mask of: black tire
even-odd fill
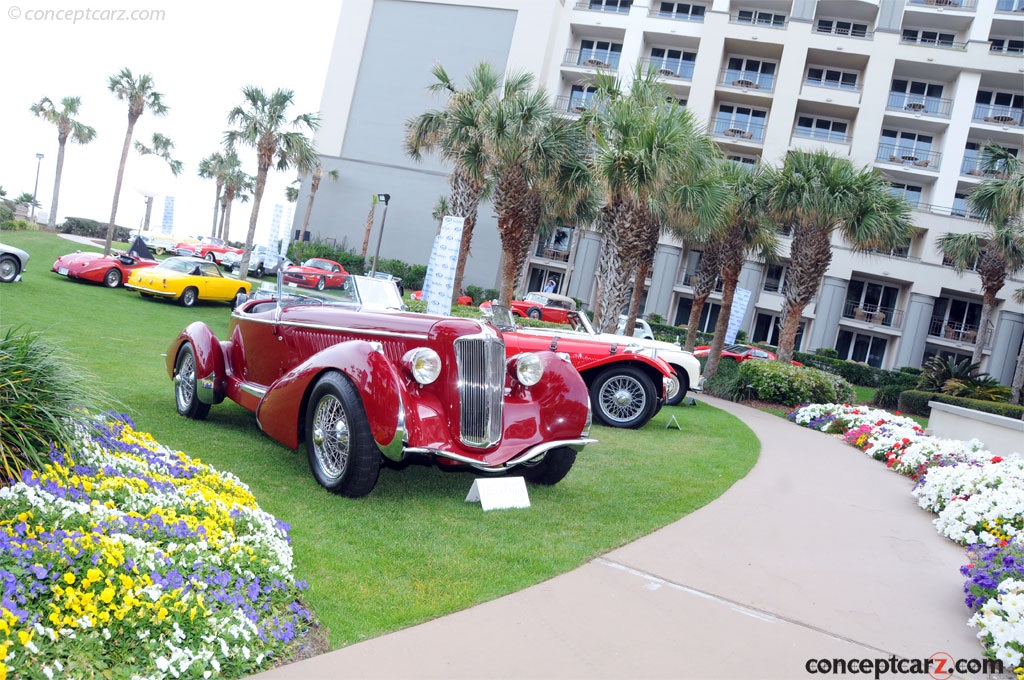
[[[234,298],[230,302],[232,310],[238,307],[242,303],[248,299],[247,294],[244,288],[239,288]]]
[[[590,386],[590,395],[594,416],[600,423],[612,427],[635,429],[644,426],[656,412],[658,405],[657,393],[651,379],[640,369],[630,366],[612,366],[600,373]]]
[[[529,317],[536,320],[540,320],[542,317],[542,313],[541,309],[536,307],[531,307],[527,313]]]
[[[17,258],[10,254],[0,255],[0,282],[7,283],[15,281],[20,272],[20,264]]]
[[[314,478],[330,492],[353,498],[366,495],[373,489],[377,481],[381,464],[381,455],[372,436],[368,420],[358,391],[345,376],[338,372],[329,372],[322,376],[314,386],[307,404],[305,430],[308,461]]]
[[[326,281],[324,277],[320,277],[316,284],[316,290],[321,291],[325,289],[326,285]]]
[[[666,405],[671,406],[677,406],[684,400],[689,389],[689,381],[688,376],[683,367],[673,366],[676,381],[678,382],[678,390],[674,396],[666,399]]]
[[[205,259],[211,262],[216,262],[216,258],[215,253],[211,252],[209,252],[205,257]]]
[[[265,271],[262,263],[257,266],[257,267],[255,271],[255,276],[258,278],[263,278],[265,275]]]
[[[111,268],[104,274],[103,284],[109,288],[118,288],[122,282],[122,276],[120,271],[116,268]]]
[[[154,298],[154,295],[150,293],[140,292],[141,297],[146,299],[150,299]]]
[[[202,420],[206,418],[210,409],[210,405],[200,401],[198,397],[196,364],[194,350],[191,343],[185,343],[180,349],[175,364],[174,383],[176,408],[179,414],[185,417],[196,420]]]
[[[182,305],[186,307],[191,307],[195,305],[198,299],[198,292],[196,288],[192,287],[187,287],[182,293],[179,300]]]
[[[522,474],[526,481],[536,484],[545,485],[554,485],[563,479],[568,473],[574,464],[577,453],[574,449],[566,447],[560,447],[547,452],[537,463],[523,466]]]

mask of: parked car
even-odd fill
[[[276,275],[278,271],[293,265],[291,261],[267,246],[256,245],[251,252],[247,270],[258,278],[262,278],[267,275]],[[240,265],[242,252],[230,252],[225,254],[220,263],[224,270],[232,272]]]
[[[457,299],[457,304],[464,306],[472,306],[473,300],[471,296],[465,295],[459,295]],[[409,295],[412,300],[423,300],[423,291],[418,290],[413,292]]]
[[[604,425],[622,428],[639,428],[646,424],[662,407],[668,387],[673,379],[673,370],[661,359],[645,354],[640,346],[617,336],[613,342],[574,331],[570,328],[521,328],[515,322],[515,318],[509,308],[495,304],[490,307],[491,320],[504,334],[508,355],[544,349],[560,352],[567,356],[588,386],[595,418]]]
[[[309,258],[299,266],[289,266],[284,271],[284,283],[293,284],[300,287],[313,288],[320,290],[327,288],[341,288],[348,275],[343,266],[337,262],[321,258]]]
[[[398,289],[400,295],[404,294],[404,285],[402,277],[395,276],[389,273],[377,271],[373,274],[374,278],[382,279],[394,282]]]
[[[759,359],[776,360],[776,355],[772,352],[759,347],[741,344],[728,344],[723,347],[721,359],[741,362],[751,359]],[[701,358],[709,356],[710,346],[706,345],[702,345],[694,348],[694,356]],[[794,360],[792,365],[802,366],[802,363]]]
[[[0,282],[7,283],[13,282],[19,280],[21,274],[26,268],[30,257],[27,252],[19,248],[0,243]]]
[[[638,317],[635,321],[633,335],[635,337],[651,340],[655,339],[653,330],[647,321]],[[625,315],[620,315],[619,322],[617,326],[616,333],[620,335],[624,334],[625,325],[627,318]]]
[[[554,323],[567,323],[567,313],[576,310],[576,304],[573,298],[554,293],[540,292],[531,292],[526,294],[522,300],[513,300],[508,304],[514,316],[525,318],[527,317]],[[486,301],[479,306],[484,311],[493,303]]]
[[[211,301],[234,302],[238,294],[249,294],[252,285],[246,281],[224,277],[216,263],[203,259],[192,257],[169,257],[156,266],[134,270],[125,284],[126,288],[136,290],[145,298],[158,297],[177,300],[182,305],[188,307],[195,305],[197,301]]]
[[[132,232],[136,237],[141,238],[153,254],[162,255],[166,253],[174,253],[175,249],[178,244],[183,242],[194,243],[198,240],[190,237],[185,238],[175,237],[170,235],[158,234],[137,231],[139,232]]]
[[[320,294],[296,295],[279,284],[272,298],[257,295],[238,304],[232,314],[227,339],[222,342],[207,325],[194,321],[169,346],[166,367],[173,381],[177,413],[192,419],[206,418],[212,406],[228,398],[254,413],[261,431],[292,450],[304,443],[313,477],[329,491],[351,497],[364,496],[375,487],[383,457],[399,462],[414,456],[427,456],[443,467],[463,466],[492,474],[520,470],[529,482],[554,485],[568,473],[578,453],[588,442],[591,416],[587,388],[574,367],[553,351],[528,352],[506,360],[506,343],[500,330],[479,320],[440,317],[361,305],[363,279],[398,289],[390,282],[351,276],[346,287],[355,302],[332,302]]]
[[[106,256],[97,252],[85,252],[79,251],[58,257],[50,270],[66,278],[101,283],[110,288],[118,288],[128,279],[132,271],[155,266],[160,263],[153,258],[139,237],[127,253],[116,252]],[[140,245],[145,253],[140,253],[136,250]]]
[[[223,260],[226,254],[231,253],[241,254],[242,250],[231,246],[221,239],[214,237],[200,236],[196,242],[180,242],[175,245],[174,252],[180,256],[189,256],[196,257],[219,263]]]

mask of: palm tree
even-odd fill
[[[744,261],[750,256],[769,262],[775,260],[778,246],[778,232],[775,226],[762,219],[763,214],[762,197],[757,191],[758,187],[757,177],[761,170],[759,166],[751,167],[732,161],[722,161],[718,169],[719,176],[733,197],[723,226],[714,237],[718,244],[717,263],[723,285],[721,307],[704,371],[705,377],[709,378],[715,375],[720,361],[731,314],[734,295]]]
[[[436,234],[440,234],[443,223],[443,217],[450,214],[450,210],[447,196],[442,194],[438,196],[431,213],[432,218],[438,223]]]
[[[151,140],[152,146],[147,146],[138,141],[134,142],[135,149],[141,155],[155,155],[166,161],[174,177],[180,175],[183,169],[182,162],[171,157],[170,152],[174,148],[174,144],[170,139],[159,133],[153,133]],[[153,196],[146,196],[146,209],[143,228],[148,230],[153,202]]]
[[[914,229],[910,216],[910,207],[904,199],[892,193],[889,183],[877,172],[869,168],[856,168],[850,160],[834,156],[824,151],[793,150],[787,155],[781,167],[767,169],[761,173],[758,190],[765,198],[766,209],[770,210],[778,226],[790,226],[793,234],[777,360],[787,363],[791,361],[796,337],[803,311],[816,295],[832,258],[831,235],[836,230],[855,252],[876,248],[886,250],[903,245],[911,239]]]
[[[211,231],[211,236],[216,236],[218,231],[218,214],[221,201],[223,186],[223,176],[225,161],[225,155],[220,152],[214,152],[200,161],[198,169],[198,176],[205,179],[214,179],[216,192],[213,214],[213,221]]]
[[[1024,345],[1023,343],[1018,354],[1015,370],[1011,385],[1011,394],[1010,403],[1020,404],[1024,403]],[[1019,304],[1024,304],[1024,288],[1019,288],[1014,291],[1013,298]]]
[[[249,86],[243,89],[243,103],[231,110],[228,116],[228,123],[237,127],[225,133],[225,142],[232,151],[238,143],[253,147],[257,155],[257,171],[253,193],[253,205],[243,254],[239,267],[239,277],[246,278],[260,206],[271,164],[280,172],[294,167],[300,172],[312,172],[319,160],[310,138],[305,136],[304,131],[315,132],[319,125],[319,117],[312,113],[300,114],[290,121],[287,117],[288,109],[293,103],[294,91],[286,89],[279,89],[268,95],[259,87]],[[286,126],[293,128],[286,131]]]
[[[155,115],[161,116],[167,114],[168,108],[163,102],[161,94],[156,91],[151,74],[142,74],[137,77],[127,68],[123,68],[120,72],[110,77],[108,83],[108,88],[119,100],[128,102],[128,123],[116,180],[110,220],[108,225],[104,248],[104,255],[110,254],[120,193],[125,169],[134,129],[136,123],[147,109]]]
[[[711,222],[721,213],[724,197],[716,193],[713,186],[698,182],[713,166],[718,155],[716,148],[691,112],[679,107],[652,71],[645,72],[638,67],[627,92],[623,92],[617,79],[602,75],[597,76],[595,97],[581,118],[593,135],[593,170],[605,202],[599,223],[605,243],[596,276],[601,293],[595,314],[595,325],[606,331],[613,332],[633,286],[642,287],[660,235],[668,225]]]
[[[703,308],[711,293],[715,289],[719,275],[719,253],[723,245],[721,239],[709,237],[703,242],[698,241],[694,243],[703,248],[696,271],[691,278],[691,285],[693,289],[693,297],[687,327],[684,349],[692,352],[696,344],[699,323]]]
[[[233,203],[236,199],[243,203],[248,202],[255,186],[255,178],[244,171],[235,151],[230,151],[226,157],[225,168],[223,172],[224,190],[222,197],[221,221],[218,235],[220,239],[226,242],[229,240],[231,210]]]
[[[95,129],[73,118],[78,114],[80,103],[80,97],[66,97],[61,100],[61,108],[59,112],[49,97],[44,97],[37,102],[31,105],[30,109],[32,113],[57,127],[59,148],[57,157],[53,195],[48,220],[48,229],[55,230],[59,194],[66,143],[70,137],[72,141],[82,144],[86,144],[92,141],[96,135]]]
[[[983,303],[978,333],[971,362],[981,363],[996,302],[996,296],[1007,278],[1024,270],[1024,229],[1021,224],[1024,210],[1024,173],[1019,159],[999,145],[987,145],[983,152],[981,168],[984,173],[991,175],[970,193],[968,200],[973,210],[989,223],[991,231],[962,234],[946,233],[937,242],[938,249],[960,274],[974,267],[981,278],[983,293]]]
[[[323,168],[322,163],[318,158],[316,166],[311,173],[310,189],[310,193],[301,229],[302,232],[307,231],[316,194],[320,185],[323,174]],[[335,168],[326,173],[329,178],[333,181],[338,180],[339,174]]]
[[[30,192],[23,192],[13,199],[13,203],[16,205],[22,205],[32,207],[40,207],[40,205],[33,194]]]
[[[361,256],[364,261],[366,260],[371,233],[375,218],[375,209],[379,200],[377,194],[373,194],[371,197],[371,206],[365,221],[364,236],[362,244]]]
[[[406,122],[405,151],[413,160],[420,160],[424,153],[433,152],[452,167],[449,182],[451,188],[450,201],[451,214],[464,219],[459,258],[456,267],[453,294],[454,303],[461,288],[480,202],[487,192],[490,173],[489,159],[484,152],[484,127],[487,116],[501,87],[501,76],[489,64],[482,62],[474,67],[467,79],[467,87],[459,89],[440,64],[435,64],[430,71],[437,81],[428,87],[429,92],[447,95],[445,109],[428,111]]]

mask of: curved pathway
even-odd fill
[[[939,653],[958,659],[980,659],[982,650],[963,603],[961,567],[966,552],[937,533],[930,514],[918,508],[910,492],[912,483],[834,437],[800,427],[762,411],[707,397],[699,398],[739,417],[757,433],[763,448],[756,466],[717,500],[661,530],[541,584],[455,614],[261,674],[260,678],[630,678],[810,678],[806,665],[810,659],[925,659]],[[930,676],[885,672],[881,678]]]

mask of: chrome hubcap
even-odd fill
[[[174,377],[174,379],[179,406],[183,409],[189,407],[195,397],[195,364],[192,355],[184,355],[179,365],[178,371]]]
[[[612,379],[607,382],[602,390],[601,399],[602,410],[608,418],[616,422],[625,422],[634,418],[646,408],[647,396],[640,381],[628,376],[621,376]]]
[[[344,407],[338,399],[332,395],[327,395],[319,401],[316,408],[312,430],[312,436],[315,455],[320,466],[325,475],[334,478],[340,477],[346,469],[350,447],[350,432]]]

